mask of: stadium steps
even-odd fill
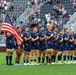
[[[32,14],[34,14],[34,11],[39,8],[44,4],[42,3],[38,4],[40,5],[35,5],[31,8],[27,8],[24,13],[20,15],[17,19],[17,21],[18,25],[20,21],[21,22],[22,21],[25,25],[25,23],[28,24],[29,22],[29,16]],[[18,23],[18,21],[19,21],[19,22]]]
[[[25,10],[27,6],[27,0],[14,0],[14,11],[10,11],[8,12],[10,17],[11,17],[11,20],[13,16],[16,15],[16,17],[18,17],[24,12],[20,12],[19,9],[20,4],[22,4],[23,8],[23,10]]]

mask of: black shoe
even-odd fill
[[[11,64],[6,64],[8,66]]]
[[[12,66],[14,64],[11,63],[10,65]]]

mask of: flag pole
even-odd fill
[[[0,33],[4,38],[4,44],[6,42],[6,38],[4,37],[5,33],[6,32],[2,33],[1,29],[6,17],[7,13],[7,10],[6,12],[5,10],[4,17],[3,21],[0,26]]]
[[[4,12],[4,17],[3,21],[1,25],[0,32],[1,34],[1,29],[6,17],[7,13],[7,11]],[[4,42],[6,40],[5,33],[4,31],[3,35],[4,37]]]

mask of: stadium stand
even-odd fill
[[[76,27],[75,29],[76,21],[76,11],[70,18],[68,22],[64,25],[64,28],[69,28],[73,30],[75,33],[76,31]]]
[[[46,2],[43,6],[42,5],[40,9],[41,11],[41,18],[45,20],[45,16],[44,15],[48,13],[52,13],[50,12],[52,11],[54,6],[56,5],[57,6],[61,5],[56,3],[58,2],[54,2],[51,4],[46,4]],[[72,15],[74,13],[71,11],[73,8],[73,4],[69,2],[71,1],[69,0],[61,0],[61,4],[64,5],[64,6],[68,13],[69,11]],[[67,18],[63,18],[64,23],[67,23],[65,22],[69,19]],[[57,16],[57,21],[59,19]]]
[[[13,17],[15,14],[17,18],[18,17],[24,12],[22,12],[19,11],[19,6],[22,5],[23,11],[25,11],[25,10],[27,6],[27,0],[16,0],[12,1],[14,2],[14,11],[9,12],[10,17]]]
[[[27,24],[29,21],[29,17],[32,13],[33,15],[35,10],[40,8],[43,4],[42,2],[41,4],[37,5],[35,5],[31,8],[27,8],[23,14],[22,14],[17,18],[17,23],[20,23],[18,21],[22,21]]]

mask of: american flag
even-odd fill
[[[13,34],[17,41],[18,46],[20,46],[22,44],[23,40],[17,32],[15,27],[13,25],[8,14],[7,13],[4,23],[2,24],[1,31],[4,32],[9,32]]]

